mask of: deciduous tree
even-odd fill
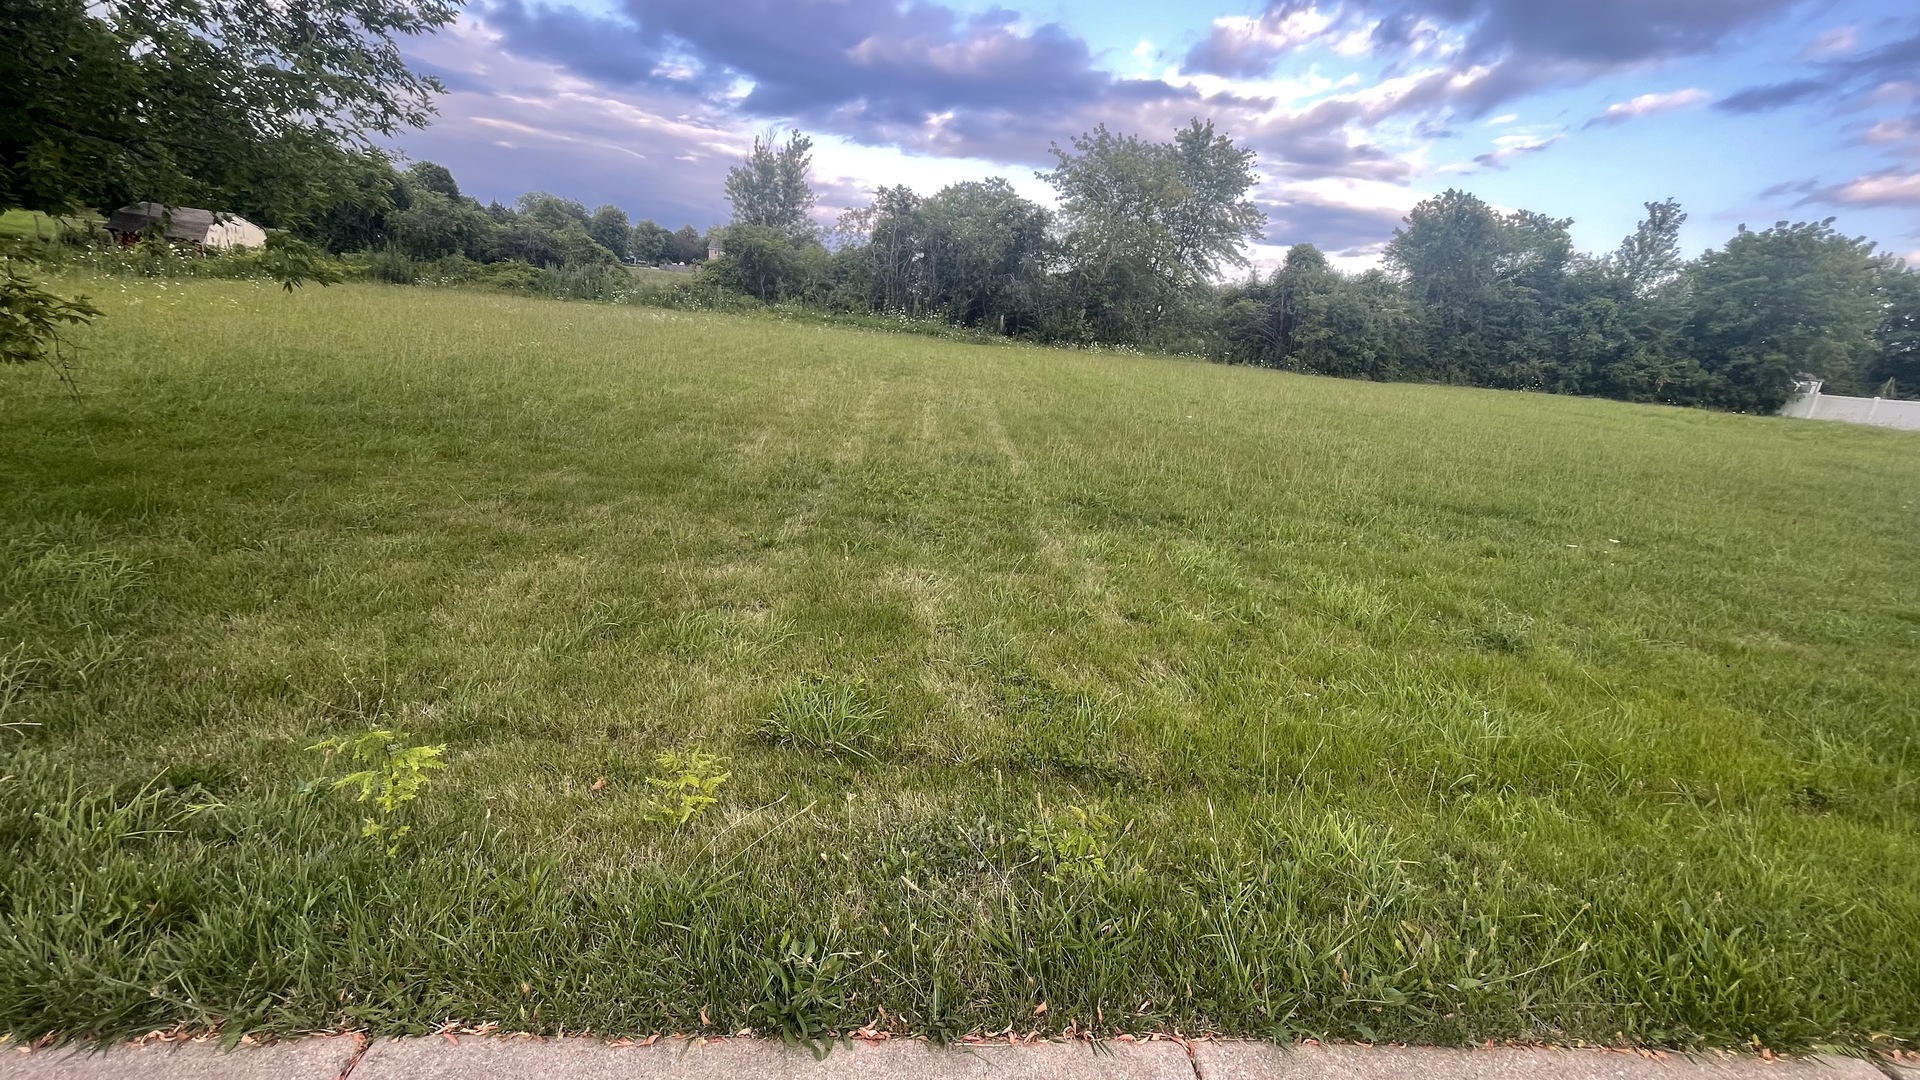
[[[776,145],[776,131],[756,138],[745,162],[730,169],[725,182],[725,193],[733,205],[733,223],[776,229],[794,240],[812,239],[817,231],[809,215],[817,198],[806,180],[810,162],[811,139],[793,130],[784,145]]]
[[[1226,266],[1245,266],[1244,244],[1260,236],[1266,217],[1246,196],[1256,181],[1253,152],[1239,147],[1209,123],[1195,120],[1167,143],[1153,143],[1132,135],[1116,135],[1102,126],[1073,140],[1070,149],[1053,146],[1056,168],[1040,175],[1059,193],[1066,248],[1084,325],[1093,336],[1105,340],[1148,340]]]

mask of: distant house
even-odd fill
[[[124,245],[133,243],[165,222],[165,236],[169,239],[193,244],[205,248],[226,249],[264,246],[266,234],[259,226],[236,215],[218,214],[208,210],[182,207],[169,208],[156,202],[140,202],[119,208],[108,219],[106,229]]]

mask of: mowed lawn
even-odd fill
[[[1493,1038],[1677,1045],[1896,1046],[1920,1029],[1920,435],[1538,395],[1308,378],[1157,357],[983,346],[746,318],[357,284],[285,294],[262,282],[84,282],[108,317],[82,335],[77,396],[39,368],[0,375],[0,1032],[127,1033],[180,1023],[234,1031],[429,1030],[453,1020],[531,1031],[986,1032],[1207,1032],[1455,1042]],[[377,726],[449,748],[394,854],[363,838],[348,795],[302,787],[341,768],[308,746]],[[708,810],[680,827],[649,820],[657,753],[721,754],[731,775]]]

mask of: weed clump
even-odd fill
[[[823,1058],[831,1047],[835,1021],[845,1014],[848,1001],[849,953],[835,950],[811,934],[802,937],[785,931],[772,955],[763,957],[759,964],[761,1002],[755,1010],[763,1028],[778,1036],[787,1044],[807,1047],[818,1058]]]
[[[1471,646],[1484,651],[1508,654],[1522,654],[1528,652],[1534,645],[1534,619],[1527,614],[1499,607],[1475,617],[1467,636]]]
[[[871,760],[876,727],[886,719],[883,711],[866,697],[863,684],[856,680],[838,680],[815,676],[798,681],[783,691],[771,714],[760,723],[759,734],[777,744],[839,756]]]

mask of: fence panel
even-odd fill
[[[1784,416],[1867,424],[1920,431],[1920,402],[1886,398],[1869,398],[1822,394],[1815,390],[1797,395],[1782,408],[1780,414]]]

